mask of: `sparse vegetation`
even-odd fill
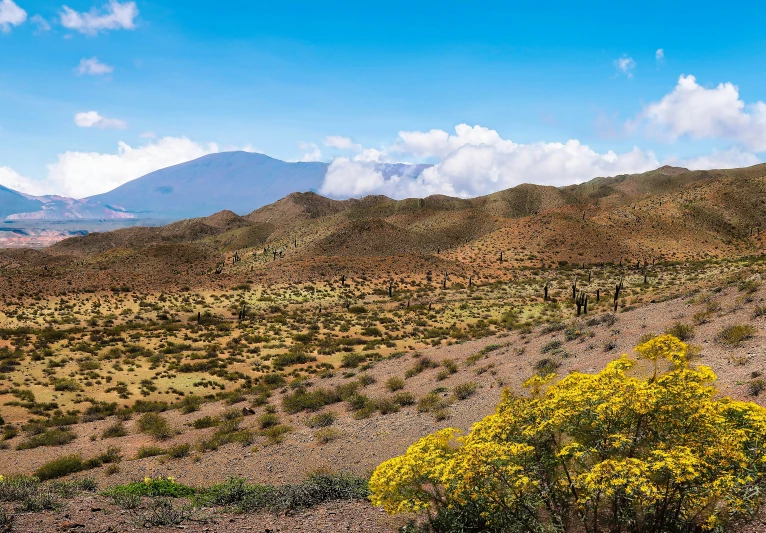
[[[728,326],[719,331],[716,338],[721,343],[732,346],[736,346],[747,340],[751,339],[756,334],[756,330],[752,325],[746,324],[736,325]]]

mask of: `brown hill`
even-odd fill
[[[411,264],[421,271],[437,269],[478,273],[489,278],[506,276],[509,268],[553,265],[562,261],[593,264],[624,261],[630,263],[740,256],[762,253],[760,222],[766,215],[766,164],[741,169],[698,171],[666,166],[646,173],[593,179],[587,183],[560,188],[525,184],[479,198],[465,199],[436,195],[421,199],[394,200],[383,196],[370,196],[359,199],[335,200],[312,193],[295,193],[242,217],[226,210],[208,217],[180,221],[161,228],[133,228],[66,239],[26,262],[40,265],[51,256],[85,257],[109,263],[109,270],[116,279],[135,278],[120,273],[138,263],[148,272],[154,266],[168,270],[168,260],[175,265],[168,274],[196,272],[205,284],[212,270],[249,277],[250,271],[259,278],[297,280],[323,272],[344,270],[385,272],[389,275],[406,274]],[[186,244],[183,254],[163,244]],[[2,260],[23,265],[22,258],[7,258]],[[155,257],[160,248],[168,257]]]

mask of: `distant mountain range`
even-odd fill
[[[175,220],[207,216],[225,209],[243,215],[295,192],[319,191],[329,165],[321,162],[285,162],[260,154],[239,151],[211,154],[198,159],[156,171],[122,185],[109,192],[83,199],[75,199],[58,196],[31,196],[0,186],[0,217],[8,220],[141,219],[156,219]],[[408,174],[417,176],[427,165],[381,164],[379,169],[386,177],[409,170]]]

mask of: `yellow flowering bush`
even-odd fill
[[[475,424],[469,434],[462,436],[457,429],[444,429],[415,442],[405,454],[385,462],[376,469],[370,481],[371,501],[389,512],[424,511],[432,531],[495,531],[522,532],[581,531],[587,533],[628,532],[651,533],[725,529],[735,519],[748,517],[757,507],[766,469],[766,410],[754,404],[720,397],[712,384],[717,377],[710,368],[689,366],[690,347],[673,336],[663,334],[636,347],[637,354],[652,363],[653,375],[647,379],[636,376],[635,361],[624,355],[597,374],[573,373],[551,385],[551,376],[529,380],[530,397],[518,397],[506,390],[495,413]]]

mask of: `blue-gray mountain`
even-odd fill
[[[44,197],[31,197],[0,187],[0,216],[18,220],[29,219],[63,220],[76,219],[157,219],[174,220],[207,216],[222,210],[228,210],[244,215],[280,199],[293,192],[319,191],[329,165],[321,162],[284,162],[262,154],[245,152],[225,152],[204,156],[198,159],[156,171],[131,181],[109,192],[80,200],[52,196]],[[398,173],[416,177],[428,165],[382,164],[377,167],[386,178]]]

